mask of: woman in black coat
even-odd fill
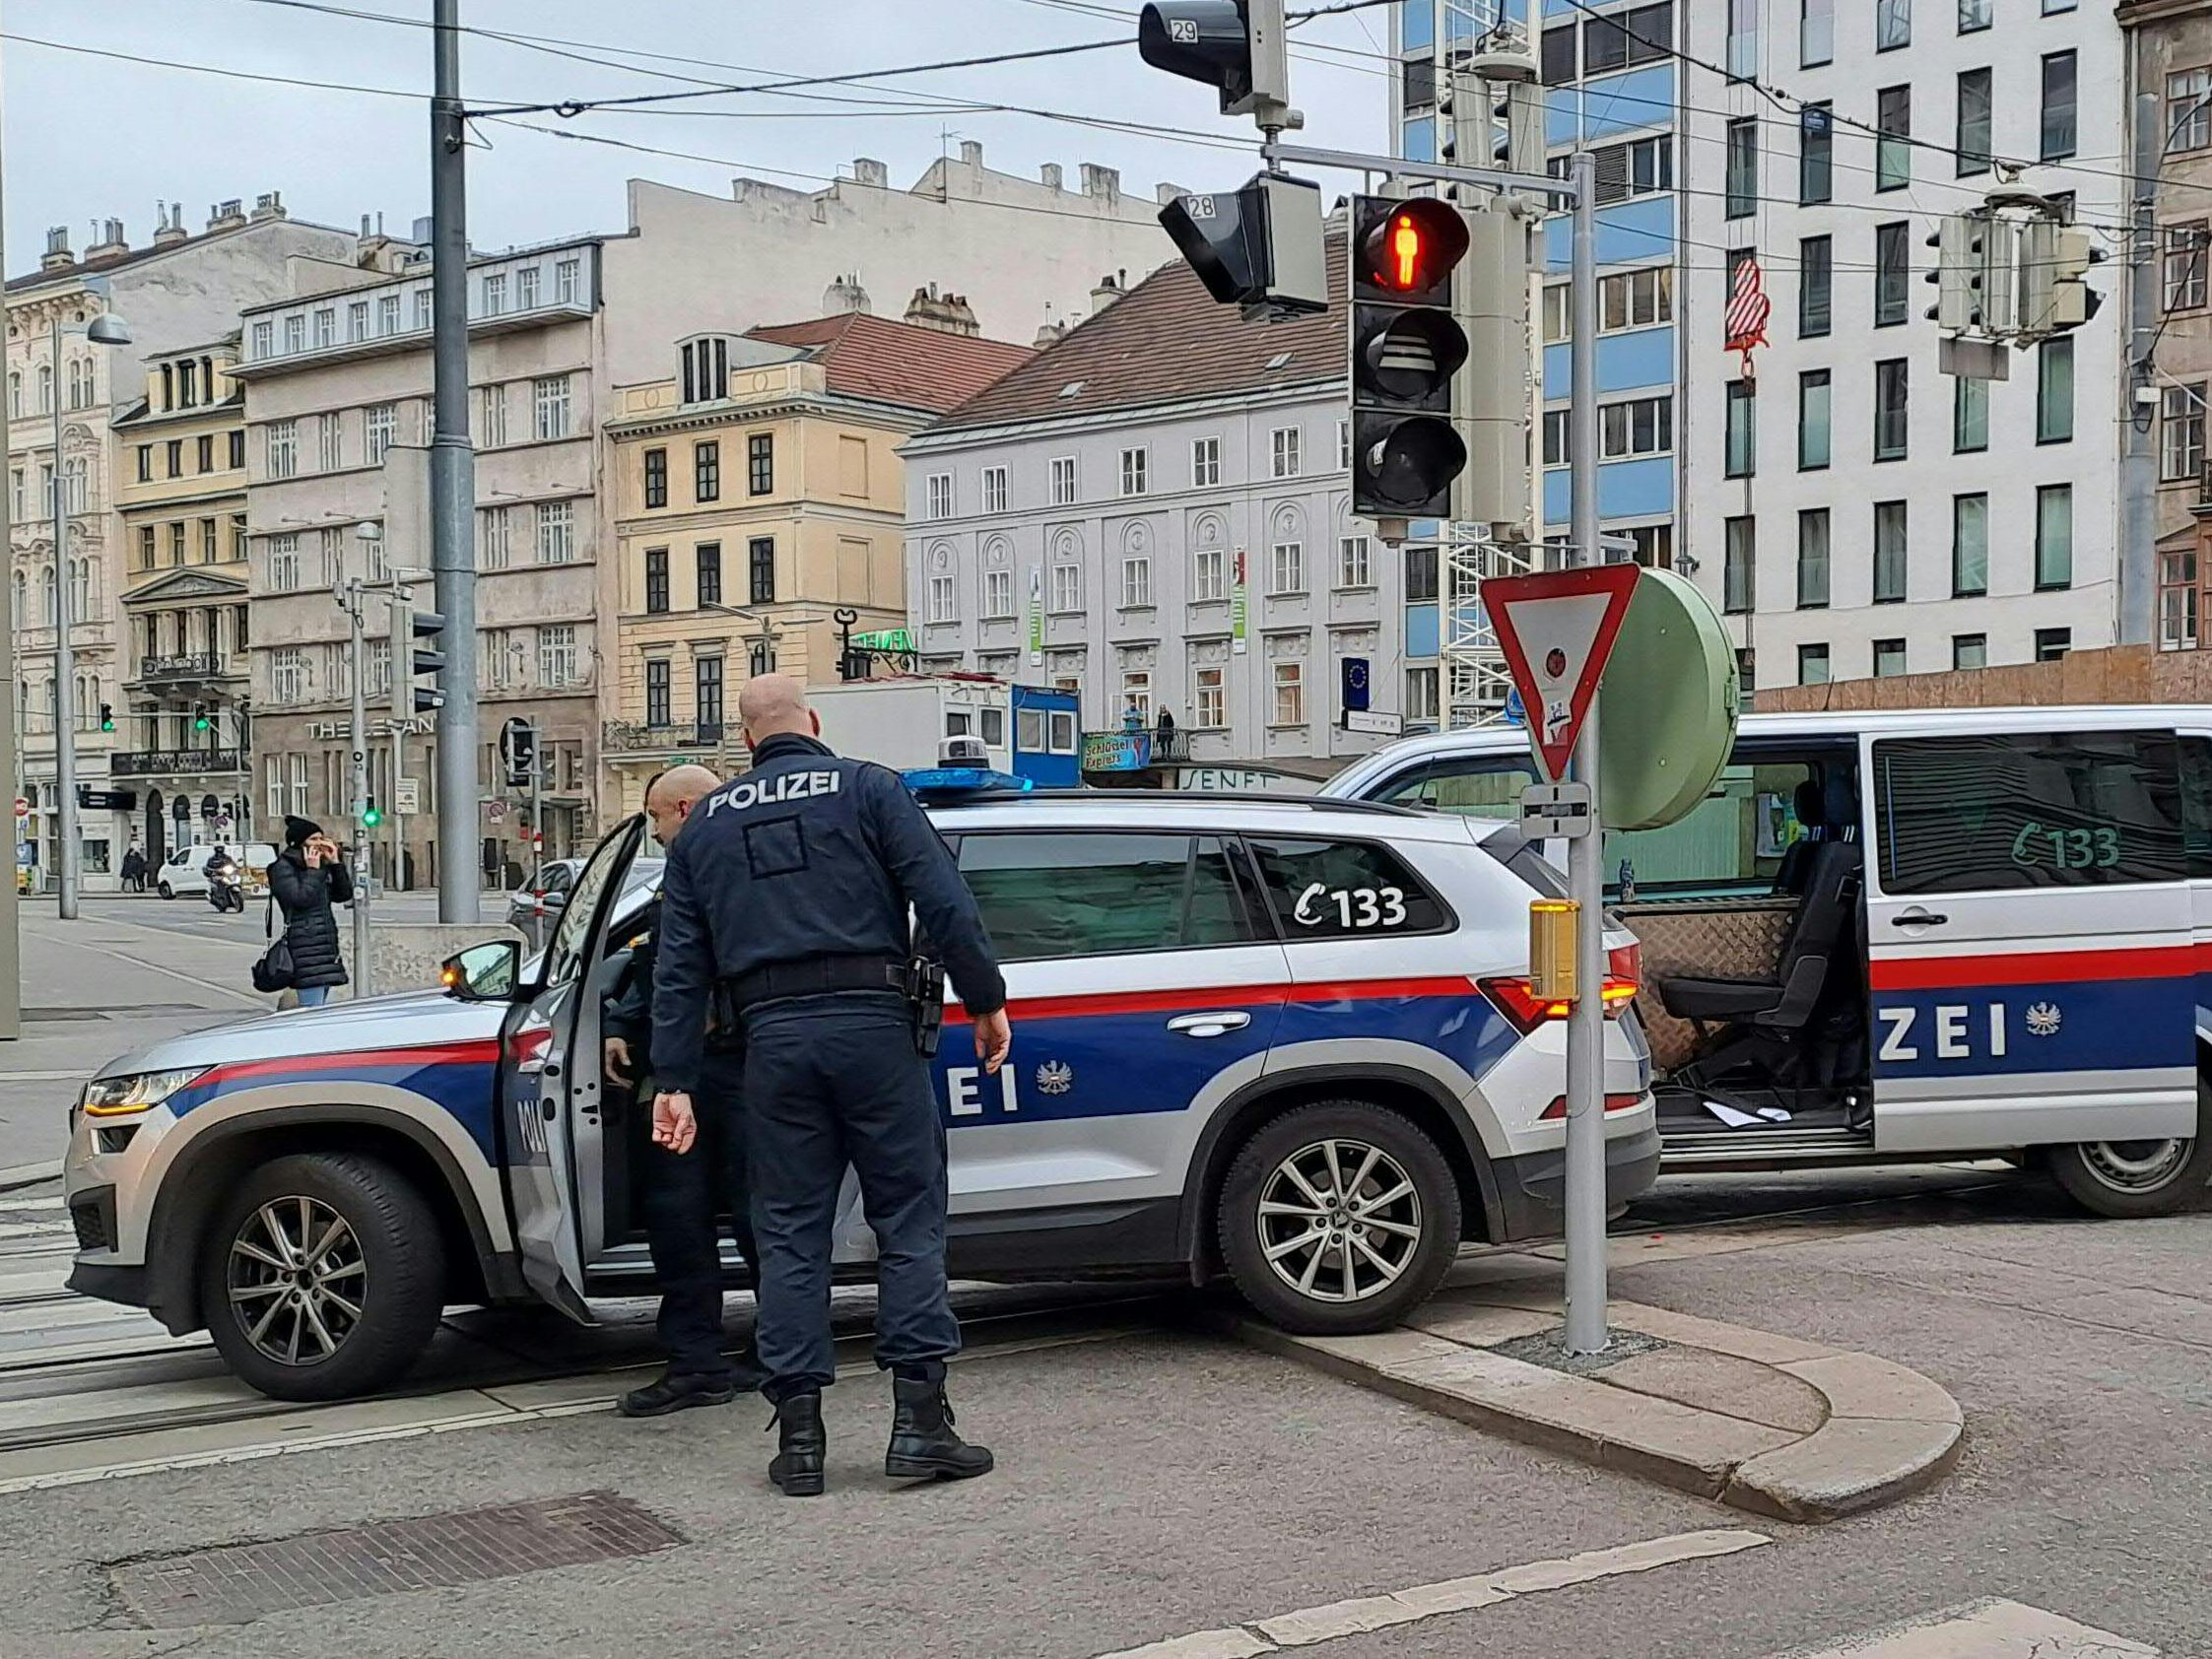
[[[285,821],[286,847],[269,866],[268,877],[273,897],[285,920],[284,936],[294,962],[294,984],[302,1007],[325,1004],[330,988],[348,983],[333,905],[350,901],[354,895],[353,883],[337,847],[315,823],[290,816]]]

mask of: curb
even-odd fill
[[[1359,1337],[1299,1337],[1233,1313],[1220,1316],[1216,1328],[1249,1345],[1488,1431],[1776,1519],[1817,1525],[1893,1503],[1932,1486],[1953,1468],[1963,1447],[1963,1413],[1951,1395],[1927,1377],[1890,1360],[1629,1302],[1610,1304],[1615,1327],[1658,1339],[1673,1349],[1771,1375],[1776,1386],[1820,1403],[1818,1427],[1796,1430],[1511,1358],[1491,1349],[1557,1323],[1556,1303],[1471,1303],[1455,1298],[1416,1311],[1414,1326]]]
[[[58,1178],[62,1170],[62,1161],[57,1161],[0,1168],[0,1193],[39,1184]]]

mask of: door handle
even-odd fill
[[[1899,927],[1922,927],[1942,925],[1948,922],[1947,914],[1933,913],[1915,905],[1892,917],[1892,925]]]
[[[1167,1022],[1169,1031],[1199,1037],[1212,1037],[1247,1028],[1250,1023],[1250,1014],[1240,1011],[1221,1011],[1178,1016]]]

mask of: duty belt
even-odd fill
[[[910,997],[912,986],[909,959],[869,956],[834,956],[772,963],[718,981],[721,998],[733,1013],[770,1001],[808,996],[866,990],[890,991]]]

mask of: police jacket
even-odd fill
[[[927,931],[971,1015],[993,1013],[1005,1004],[1005,986],[976,905],[948,849],[897,774],[879,765],[838,757],[815,738],[783,733],[758,746],[753,770],[700,802],[670,851],[663,886],[663,925],[653,992],[654,1056],[662,1089],[689,1093],[698,1083],[707,1001],[713,982],[771,964],[844,956],[904,959],[910,953],[909,905]]]
[[[609,1002],[602,1019],[602,1035],[622,1038],[632,1047],[634,1067],[647,1062],[653,1012],[653,980],[662,921],[662,899],[656,895],[638,918],[622,992]]]

